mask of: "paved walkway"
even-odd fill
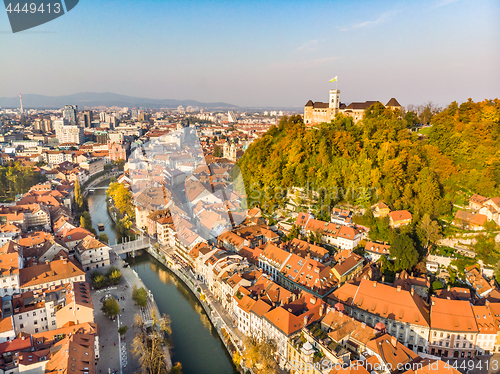
[[[99,326],[100,358],[97,364],[96,372],[103,374],[116,371],[117,374],[131,374],[139,371],[140,367],[138,360],[131,354],[131,346],[135,333],[135,327],[133,326],[135,315],[141,312],[132,299],[132,289],[133,285],[146,288],[138,276],[137,277],[132,269],[123,267],[125,261],[111,252],[110,257],[111,264],[119,269],[122,273],[123,277],[119,285],[100,290],[92,290],[91,292],[94,305],[94,315],[95,321]],[[127,326],[129,329],[122,339],[119,339],[118,328],[118,319],[112,321],[103,314],[101,310],[102,304],[101,299],[109,293],[117,299],[122,310],[119,317],[120,326]],[[120,369],[120,362],[127,365]],[[108,268],[103,268],[104,273]]]

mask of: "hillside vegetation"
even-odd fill
[[[306,187],[319,191],[318,205],[332,207],[340,201],[366,207],[375,202],[382,200],[393,209],[409,209],[417,219],[427,213],[433,218],[451,213],[458,191],[469,193],[473,192],[490,196],[499,194],[500,180],[500,101],[496,99],[476,103],[470,100],[460,105],[454,102],[432,118],[432,128],[428,137],[420,137],[409,130],[413,125],[413,116],[385,109],[379,102],[367,109],[363,120],[354,125],[351,118],[338,115],[334,121],[322,124],[312,129],[306,129],[300,115],[282,118],[278,126],[274,126],[261,138],[251,144],[239,162],[251,204],[260,204],[263,209],[268,211],[284,204],[284,189],[292,187]]]

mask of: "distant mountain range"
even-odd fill
[[[154,99],[134,97],[112,93],[81,92],[76,94],[60,96],[49,96],[33,94],[22,94],[24,108],[39,108],[54,109],[61,108],[68,104],[77,105],[82,109],[86,106],[89,107],[104,106],[109,107],[114,106],[134,108],[175,108],[181,105],[185,107],[192,106],[215,109],[218,108],[225,109],[238,108],[238,106],[222,102],[205,103],[193,100]],[[14,98],[0,97],[0,107],[5,108],[20,108],[19,96]]]

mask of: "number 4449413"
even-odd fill
[[[61,3],[40,3],[42,4],[30,3],[31,4],[26,3],[21,7],[21,3],[9,3],[6,8],[7,13],[27,13],[25,14],[32,13],[30,14],[39,13],[44,13],[44,12],[57,14],[61,12]]]

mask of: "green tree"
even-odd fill
[[[124,326],[122,326],[118,328],[118,332],[121,336],[125,335],[128,330],[128,328],[125,324]]]
[[[220,146],[219,145],[215,145],[214,147],[213,154],[214,157],[221,157],[223,156],[223,152]]]
[[[82,215],[80,217],[80,226],[91,232],[95,235],[96,233],[95,229],[93,228],[91,215],[90,214],[88,211],[84,211]]]
[[[116,317],[119,313],[120,311],[120,307],[117,301],[114,297],[111,297],[106,299],[103,303],[101,310],[108,318],[112,318]]]
[[[418,252],[412,240],[409,235],[405,234],[397,234],[394,239],[391,246],[390,251],[391,256],[394,260],[394,271],[398,272],[404,270],[411,270],[418,262]]]
[[[143,287],[139,288],[137,288],[134,284],[132,294],[132,298],[137,305],[141,307],[146,307],[148,299],[147,292]]]
[[[103,243],[109,244],[109,238],[107,234],[105,233],[100,233],[99,236],[98,240]]]

